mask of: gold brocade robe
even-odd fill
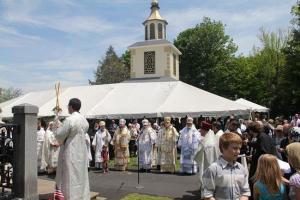
[[[112,140],[111,143],[114,147],[115,159],[115,164],[114,166],[116,170],[126,171],[127,165],[129,161],[129,142],[131,137],[130,135],[130,131],[126,128],[128,127],[124,127],[123,129],[118,128],[115,132]]]
[[[161,168],[160,172],[169,172],[173,173],[175,172],[177,153],[176,142],[179,136],[178,132],[177,131],[174,127],[170,126],[169,128],[162,128],[158,134],[158,139],[157,144],[158,142],[158,164],[160,164]]]

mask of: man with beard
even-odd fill
[[[180,136],[178,142],[178,147],[181,149],[180,162],[181,167],[180,170],[181,173],[193,174],[197,172],[197,164],[194,160],[194,157],[199,147],[200,142],[201,140],[201,136],[197,129],[195,127],[193,123],[193,119],[194,118],[188,117],[186,123],[186,127],[181,130],[180,132]]]
[[[138,142],[139,144],[139,150],[138,148],[139,154],[139,164],[142,171],[146,171],[150,169],[151,168],[152,160],[152,152],[155,142],[156,138],[156,134],[155,132],[149,124],[149,120],[145,119],[142,121],[143,127],[139,136]]]
[[[163,128],[159,131],[158,138],[158,147],[160,170],[162,172],[169,172],[173,173],[175,172],[177,153],[176,142],[178,138],[179,135],[176,129],[172,126],[170,117],[165,117],[164,120],[164,128]]]
[[[126,122],[125,119],[121,119],[119,122],[119,126],[115,132],[112,140],[111,143],[112,144],[114,148],[115,162],[115,169],[117,170],[124,171],[128,168],[127,167],[129,160],[129,145],[130,137],[131,139],[130,133],[126,126]]]

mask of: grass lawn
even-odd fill
[[[131,194],[130,194],[120,200],[172,200],[172,199],[165,197],[160,197],[147,195],[143,195],[135,193]]]

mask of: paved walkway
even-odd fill
[[[198,190],[198,186],[197,175],[189,176],[182,176],[178,174],[171,174],[149,173],[144,173],[140,174],[140,183],[143,187],[143,189],[137,189],[137,178],[138,176],[136,171],[122,172],[114,171],[104,174],[97,171],[89,171],[90,184],[91,190],[99,193],[101,197],[103,197],[109,200],[118,200],[130,193],[139,193],[146,194],[169,197],[175,200],[196,200],[200,199],[200,195]],[[49,179],[49,177],[43,176],[42,179]]]
[[[38,179],[38,189],[39,199],[42,200],[47,200],[50,198],[48,197],[52,197],[54,191],[55,183],[54,181],[47,179]],[[98,193],[92,192],[91,193],[91,199],[96,199],[96,198],[98,195]]]

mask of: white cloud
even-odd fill
[[[58,73],[60,77],[64,78],[65,80],[74,81],[80,81],[84,80],[87,81],[85,76],[84,75],[81,71],[67,71],[65,72],[60,72]]]
[[[26,92],[44,89],[52,88],[56,82],[60,81],[63,87],[75,85],[88,85],[88,76],[85,71],[75,70],[70,70],[68,71],[63,69],[59,70],[46,71],[44,70],[37,70],[30,68],[25,69],[21,68],[17,68],[16,66],[10,65],[0,65],[0,69],[2,72],[0,75],[0,86],[5,88],[10,87],[20,88]],[[13,79],[6,78],[8,74],[12,75]]]
[[[242,28],[246,28],[262,24],[267,23],[273,22],[285,16],[289,13],[290,6],[285,4],[280,10],[277,6],[262,8],[258,8],[254,10],[242,10],[234,12],[230,11],[231,10],[225,11],[218,10],[216,9],[212,9],[197,7],[186,9],[178,10],[174,10],[170,12],[165,14],[165,18],[171,20],[170,27],[176,32],[180,31],[195,25],[200,22],[203,18],[205,16],[209,17],[214,20],[219,20],[231,27],[235,27],[238,29]]]
[[[14,28],[6,26],[0,24],[0,34],[5,34],[21,38],[28,40],[36,41],[40,41],[41,39],[40,37],[36,36],[35,36],[24,34],[21,33]]]
[[[253,45],[259,41],[256,38],[260,27],[263,26],[274,28],[282,28],[286,29],[289,27],[279,27],[278,22],[282,19],[286,19],[289,14],[290,9],[291,5],[281,1],[281,5],[272,5],[274,6],[267,5],[255,8],[242,9],[234,11],[227,9],[222,10],[213,8],[199,7],[195,7],[187,9],[173,10],[164,14],[166,19],[170,21],[168,32],[171,38],[175,38],[180,32],[188,28],[192,28],[197,24],[201,22],[204,16],[209,17],[214,20],[219,21],[226,25],[225,29],[226,33],[233,37],[235,42],[238,44],[240,53],[244,53],[246,54],[251,51]],[[285,24],[289,24],[288,20]],[[276,24],[276,27],[273,25]]]
[[[85,16],[81,16],[63,17],[65,16],[57,17],[52,17],[46,16],[48,17],[42,18],[43,24],[44,26],[58,30],[68,33],[77,33],[79,34],[83,32],[88,32],[101,33],[109,31],[114,29],[116,27],[107,22],[108,21],[98,19],[94,17]]]
[[[5,9],[2,14],[2,18],[8,23],[15,23],[25,25],[35,26],[49,28],[68,33],[75,34],[73,33],[80,34],[85,32],[100,33],[112,30],[118,26],[114,26],[109,22],[99,17],[91,16],[82,16],[76,13],[67,14],[67,13],[58,11],[54,14],[45,13],[41,14],[39,11],[41,4],[40,0],[35,1],[19,0],[21,1],[9,0],[4,0],[4,5]],[[74,5],[76,4],[72,1],[61,1],[65,4]]]

